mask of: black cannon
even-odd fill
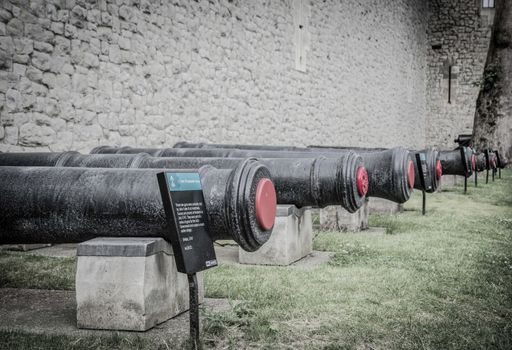
[[[228,144],[188,143],[190,142],[179,142],[174,145],[174,148],[187,148],[210,149],[216,149],[223,148],[227,149],[248,150],[282,151],[301,152],[337,152],[340,150],[352,150],[360,154],[370,152],[383,151],[389,148],[374,148],[352,147],[328,146],[310,146],[306,147],[290,146],[258,145]],[[414,188],[431,193],[436,191],[439,185],[442,172],[437,149],[433,148],[429,148],[419,151],[410,151],[413,156],[420,153],[420,158],[426,162],[427,166],[426,171],[420,170],[421,164],[415,159],[413,160],[415,177]]]
[[[439,156],[439,151],[435,148],[431,147],[420,151],[411,151],[420,161],[415,162],[415,188],[418,189],[423,190],[428,193],[433,193],[438,189],[443,172],[442,171],[442,165]],[[423,161],[426,169],[423,169]],[[417,187],[417,182],[421,183]]]
[[[307,147],[291,146],[262,145],[255,145],[233,144],[222,144],[200,143],[192,143],[183,141],[175,144],[172,148],[187,148],[210,149],[225,149],[248,150],[254,150],[277,151],[315,151],[312,149]]]
[[[156,174],[163,169],[119,169],[87,168],[20,167],[0,167],[0,244],[81,242],[98,236],[157,236],[167,238],[169,234]],[[276,197],[268,168],[254,160],[246,160],[234,169],[219,169],[209,166],[199,168],[205,201],[205,207],[212,239],[233,239],[245,250],[254,251],[267,241],[271,234],[276,211]]]
[[[474,183],[476,188],[478,185],[478,173],[484,171],[486,168],[486,158],[484,153],[478,152],[474,150],[473,150],[475,162],[474,177]]]
[[[322,207],[329,205],[340,205],[348,211],[353,212],[362,206],[368,187],[368,176],[361,157],[353,152],[347,152],[335,158],[318,157],[314,158],[276,159],[262,159],[261,161],[269,170],[277,192],[277,203],[282,204],[293,204],[299,207],[309,206]],[[245,160],[238,158],[219,158],[153,157],[145,153],[133,154],[98,154],[84,155],[73,151],[63,153],[12,153],[0,154],[0,166],[4,165],[30,166],[34,164],[46,166],[122,168],[186,169],[196,169],[207,164],[220,169],[227,169],[236,168]]]
[[[401,147],[388,150],[360,153],[369,176],[367,197],[378,197],[401,203],[408,200],[414,186],[414,165],[409,152]],[[259,159],[276,158],[317,158],[323,156],[327,158],[338,158],[351,150],[340,150],[336,152],[326,152],[313,150],[307,151],[283,151],[261,150],[217,149],[167,148],[158,149],[152,148],[136,148],[124,147],[120,148],[105,146],[101,146],[92,150],[91,154],[123,154],[146,153],[158,157],[191,157],[240,158],[255,157]]]
[[[505,158],[500,152],[496,150],[495,152],[496,156],[497,164],[497,168],[499,173],[499,177],[501,180],[501,169],[504,169],[508,164],[508,159]]]
[[[439,158],[439,151],[435,148],[429,148],[421,150],[408,150],[414,158],[414,188],[428,193],[432,193],[436,191],[439,185],[442,174],[442,167]],[[353,150],[360,153],[372,152],[386,150],[386,148],[369,148],[347,147],[317,146],[309,146],[308,149],[313,150],[335,152],[338,150]]]
[[[475,169],[477,172],[481,172],[487,169],[486,161],[486,157],[484,153],[477,153],[475,154],[476,158],[476,165]]]
[[[503,169],[506,168],[509,163],[508,159],[502,155],[499,151],[496,150],[495,152],[497,160],[497,166],[499,169]]]
[[[414,158],[414,173],[415,175],[414,188],[428,193],[432,193],[436,191],[439,185],[442,173],[442,169],[437,149],[433,148],[429,148],[422,150],[408,150]],[[308,146],[308,149],[314,151],[320,151],[335,152],[338,150],[353,150],[361,153],[385,150],[387,148],[362,148],[356,147],[324,146]],[[422,162],[425,162],[425,169],[423,169]]]
[[[471,134],[459,134],[457,138],[453,140],[455,141],[454,142],[458,144],[459,147],[468,147],[472,148],[473,146],[473,135]]]
[[[495,178],[495,174],[499,166],[497,152],[490,149],[486,149],[485,148],[484,153],[486,160],[486,183],[488,183],[489,177],[489,171],[492,175],[492,180],[493,182]]]
[[[473,153],[471,149],[467,147],[461,147],[451,151],[440,151],[439,154],[440,160],[442,167],[442,174],[447,175],[457,175],[467,177],[471,176],[473,171],[476,166],[476,158]]]

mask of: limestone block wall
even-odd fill
[[[481,79],[490,42],[491,28],[494,13],[494,9],[481,9],[482,0],[436,0],[430,2],[430,12],[428,24],[428,51],[427,90],[428,110],[426,124],[426,143],[446,148],[453,148],[455,145],[453,141],[460,133],[472,134],[475,112],[479,88],[474,83]],[[449,69],[451,65],[451,94],[449,103]]]
[[[0,151],[49,151],[74,150],[87,151],[99,144],[142,146],[171,145],[178,140],[287,144],[329,144],[363,146],[393,146],[422,147],[425,143],[427,39],[427,4],[424,0],[312,1],[301,0],[275,1],[221,0],[217,1],[75,0],[2,0],[0,4]]]

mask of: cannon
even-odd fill
[[[499,176],[500,180],[501,178],[501,169],[503,169],[508,165],[508,161],[500,152],[496,150],[495,152],[497,161],[497,165]]]
[[[454,142],[458,144],[459,147],[468,147],[472,148],[473,146],[473,135],[471,134],[459,134],[457,138],[453,140],[455,141]]]
[[[475,170],[478,172],[482,172],[482,171],[486,170],[487,166],[486,161],[486,157],[484,153],[477,153],[476,156],[476,166]]]
[[[121,169],[33,167],[5,166],[0,168],[0,244],[60,243],[84,241],[99,236],[123,237],[132,236],[157,237],[170,238],[156,174],[166,169]],[[271,234],[276,212],[276,197],[269,171],[264,165],[250,158],[233,169],[217,169],[208,165],[198,169],[202,185],[209,229],[212,239],[234,239],[244,250],[254,251],[267,241]],[[54,159],[55,155],[49,155],[46,159]]]
[[[428,193],[433,193],[438,189],[443,172],[442,171],[442,166],[439,157],[439,151],[435,148],[431,147],[423,150],[415,151],[410,151],[417,157],[424,160],[426,167],[424,171],[420,162],[415,162],[415,184],[415,188],[422,190]],[[416,185],[417,182],[420,185]]]
[[[497,154],[498,152],[494,150],[493,149],[490,153],[490,158],[492,177],[492,181],[496,180],[495,179],[495,176],[498,171],[499,167],[498,155]]]
[[[347,152],[336,158],[320,157],[316,158],[274,159],[262,159],[261,163],[268,168],[276,189],[278,204],[293,204],[298,207],[312,206],[322,208],[329,205],[340,205],[350,212],[354,212],[363,205],[368,186],[368,176],[361,157],[353,152]],[[0,154],[0,166],[12,165],[21,166],[30,166],[34,164],[45,166],[121,168],[187,169],[195,169],[208,165],[221,169],[229,169],[236,168],[245,160],[240,158],[184,158],[152,157],[146,153],[132,154],[95,154],[85,155],[75,152],[65,152],[63,153],[12,153]]]
[[[476,158],[473,153],[471,149],[467,147],[461,147],[451,151],[440,151],[439,156],[442,167],[442,174],[449,175],[457,175],[467,177],[471,176],[472,173],[476,166]]]
[[[414,186],[414,165],[409,152],[401,147],[388,150],[360,153],[368,175],[368,188],[367,197],[378,197],[390,200],[398,203],[402,203],[408,200]],[[105,146],[100,146],[92,150],[90,154],[134,154],[143,152],[158,157],[189,157],[240,158],[255,157],[259,159],[276,158],[315,158],[319,157],[338,158],[351,150],[340,150],[336,152],[325,152],[313,150],[305,151],[252,150],[224,149],[160,148],[136,148],[124,147],[120,148]]]
[[[500,152],[496,150],[495,152],[497,160],[497,166],[499,169],[503,169],[506,168],[509,163],[508,159],[503,156]]]
[[[192,143],[183,141],[181,142],[177,142],[172,148],[187,148],[210,149],[226,149],[249,150],[254,150],[277,151],[314,151],[313,149],[305,147],[293,146],[287,146],[265,145],[255,145],[233,144],[221,144],[199,143]]]
[[[474,180],[475,187],[479,186],[478,185],[478,173],[484,171],[486,168],[486,158],[484,153],[480,153],[475,151],[473,151],[475,159]]]
[[[439,156],[439,151],[435,148],[431,147],[423,150],[408,150],[414,155],[418,154],[420,158],[426,161],[428,174],[424,174],[421,177],[420,170],[421,164],[415,160],[414,164],[415,178],[414,187],[415,189],[424,190],[425,192],[432,193],[436,191],[439,185],[442,174],[442,168]],[[320,146],[309,146],[310,149],[324,150],[329,151],[335,151],[338,149],[353,149],[358,151],[362,148],[344,147]],[[363,148],[366,150],[382,150],[386,148]]]
[[[337,152],[340,150],[352,150],[360,154],[368,152],[384,151],[389,148],[373,148],[351,147],[327,146],[310,146],[306,147],[288,146],[258,145],[228,144],[188,143],[190,142],[179,142],[174,145],[174,148],[220,149],[221,148],[229,149],[246,150],[284,151],[299,152]],[[437,149],[433,148],[429,148],[419,151],[409,151],[414,155],[418,153],[424,158],[427,164],[427,173],[423,173],[423,179],[420,178],[420,165],[415,159],[413,160],[415,177],[414,188],[431,193],[436,191],[439,185],[442,173],[441,163],[440,163]]]
[[[439,154],[436,148],[429,148],[422,150],[408,150],[415,157],[419,154],[419,160],[414,159],[414,173],[415,175],[414,188],[428,193],[432,193],[436,191],[439,185],[442,174],[442,167],[439,158]],[[321,146],[309,146],[308,149],[312,151],[318,151],[335,152],[338,150],[353,150],[362,153],[386,150],[386,148],[370,148]],[[427,165],[425,171],[421,169],[421,159],[423,159]]]
[[[495,151],[494,151],[490,149],[486,149],[485,148],[484,153],[486,160],[486,183],[488,183],[489,177],[489,172],[491,172],[492,176],[492,180],[493,182],[495,178],[495,174],[498,167],[498,158]]]

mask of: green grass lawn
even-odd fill
[[[485,185],[481,179],[478,189],[470,182],[467,195],[462,194],[462,185],[448,188],[427,198],[427,216],[421,216],[421,193],[416,193],[406,205],[404,213],[396,215],[370,215],[370,225],[387,227],[387,235],[376,236],[360,233],[319,232],[314,241],[315,249],[336,252],[335,256],[327,263],[313,268],[248,266],[229,264],[205,271],[206,296],[242,300],[231,312],[208,314],[203,334],[206,348],[373,349],[512,349],[512,171],[503,171],[503,179]],[[73,289],[74,259],[30,257],[22,253],[0,252],[0,286],[40,288]],[[45,343],[53,348],[94,348],[103,345],[92,338],[75,345],[71,339],[36,338],[27,334],[0,332],[0,345],[22,339],[21,343],[45,348]],[[103,348],[142,348],[144,343],[134,344],[108,339]]]

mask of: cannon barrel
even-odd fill
[[[435,192],[439,187],[442,174],[442,165],[439,156],[439,151],[435,148],[431,147],[429,148],[417,151],[410,151],[414,154],[418,154],[425,159],[428,173],[424,178],[427,183],[425,183],[425,188],[421,187],[420,171],[420,166],[422,166],[415,161],[415,186],[416,189],[424,190],[429,193]],[[418,183],[420,183],[419,185],[416,185]]]
[[[157,236],[167,238],[169,234],[156,174],[163,169],[56,168],[52,167],[7,167],[0,167],[0,244],[81,242],[99,236]],[[233,239],[245,250],[254,251],[267,241],[271,234],[276,210],[274,187],[268,185],[270,174],[265,166],[255,160],[246,160],[234,169],[217,169],[211,166],[203,166],[199,170],[205,201],[205,207],[212,239]]]
[[[471,149],[467,147],[461,147],[451,151],[440,151],[439,155],[442,167],[442,173],[446,175],[458,175],[467,177],[471,176],[473,171],[476,167],[476,158]]]
[[[336,158],[319,157],[315,158],[275,159],[263,159],[259,161],[268,168],[275,186],[278,204],[293,204],[298,207],[312,206],[322,208],[329,205],[340,205],[350,212],[354,212],[362,206],[368,187],[368,176],[361,157],[353,152],[347,152]],[[0,154],[0,166],[16,165],[21,166],[33,166],[33,162],[43,166],[126,168],[183,169],[194,169],[206,165],[211,165],[217,168],[235,168],[245,160],[240,158],[184,158],[152,157],[145,153],[133,154],[99,154],[85,155],[74,152],[62,153],[12,153]]]
[[[439,186],[442,173],[442,166],[439,157],[439,151],[435,148],[431,147],[423,150],[409,150],[413,155],[420,154],[420,158],[424,158],[426,162],[428,174],[423,175],[426,183],[424,187],[420,177],[420,169],[421,165],[414,158],[414,175],[415,179],[414,184],[414,189],[424,190],[429,193],[435,192]],[[308,147],[308,149],[320,151],[319,150],[330,152],[335,152],[342,149],[351,149],[360,153],[371,151],[387,150],[384,148],[367,148],[355,147],[333,146],[323,146],[313,145]]]
[[[255,145],[233,144],[221,144],[199,143],[192,143],[183,141],[175,144],[172,148],[187,148],[210,149],[226,149],[249,150],[255,150],[278,151],[313,151],[315,150],[306,147],[292,146],[286,146],[264,145]]]
[[[507,166],[509,162],[508,161],[500,152],[496,150],[495,152],[497,160],[497,167],[503,169]]]
[[[484,153],[486,161],[486,169],[489,170],[493,170],[497,168],[498,166],[498,159],[495,152],[489,149],[485,149],[487,150],[484,150]]]
[[[174,148],[188,148],[211,149],[225,148],[226,149],[253,150],[291,151],[310,152],[338,152],[341,150],[352,150],[358,153],[363,153],[387,150],[389,148],[374,148],[354,147],[332,146],[310,146],[306,147],[288,146],[260,145],[228,144],[188,143],[190,142],[179,142],[174,145]],[[442,169],[437,149],[433,148],[429,148],[419,151],[414,151],[410,150],[411,153],[419,153],[425,157],[429,174],[424,179],[429,183],[425,183],[425,188],[423,188],[423,182],[420,178],[420,172],[419,168],[421,165],[417,163],[416,159],[413,159],[414,169],[415,175],[414,188],[431,193],[436,191],[439,185],[442,173]]]
[[[420,171],[421,164],[415,159],[413,160],[414,168],[414,188],[420,190],[424,190],[429,193],[432,193],[436,191],[439,185],[442,173],[442,169],[437,149],[433,148],[428,148],[423,150],[408,150],[413,155],[420,154],[420,159],[424,158],[426,162],[428,174],[424,174],[424,181],[422,181]],[[358,147],[336,146],[322,146],[312,145],[307,148],[308,150],[315,151],[336,152],[340,150],[352,150],[362,154],[372,152],[388,150],[387,148],[374,148]]]
[[[360,153],[369,178],[367,197],[378,197],[390,200],[398,203],[402,203],[408,200],[414,186],[414,165],[409,152],[402,148],[393,148],[395,149]],[[260,159],[275,158],[317,158],[323,156],[327,158],[337,158],[346,153],[353,152],[349,150],[340,150],[336,152],[306,151],[308,152],[296,151],[250,150],[228,149],[171,148],[136,148],[124,147],[120,148],[105,146],[100,146],[92,150],[91,154],[131,154],[143,152],[158,157],[191,157],[240,158],[255,157]]]
[[[496,151],[491,151],[490,154],[491,167],[494,171],[495,170],[498,168],[498,158],[496,154]]]
[[[477,154],[476,155],[476,169],[474,169],[478,172],[484,171],[486,168],[487,167],[486,162],[486,157],[484,153],[479,153]]]

